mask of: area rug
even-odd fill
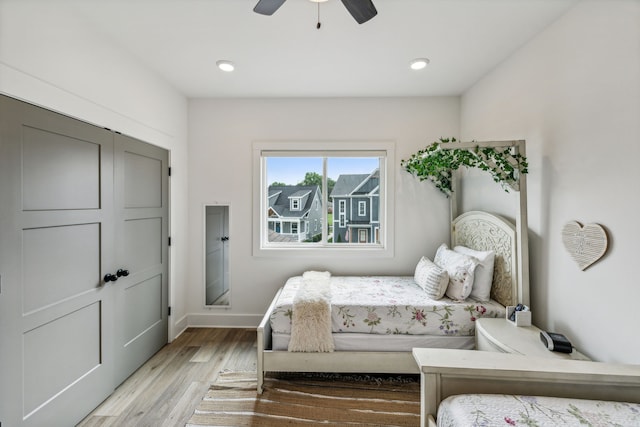
[[[186,427],[205,426],[300,426],[321,424],[335,426],[418,426],[420,421],[420,385],[418,376],[372,376],[325,374],[275,374],[265,379],[264,392],[259,396],[256,391],[256,372],[221,372],[218,381],[212,385],[189,421]]]

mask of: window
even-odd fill
[[[340,228],[345,228],[346,226],[346,200],[339,200],[338,203],[339,203],[338,218],[339,225],[337,226]]]
[[[330,253],[335,250],[345,253],[373,252],[385,256],[391,255],[393,248],[389,236],[393,213],[393,186],[390,179],[393,175],[393,162],[394,156],[392,143],[285,143],[262,142],[253,144],[254,172],[254,255],[301,255],[300,249]],[[286,222],[297,225],[288,228],[275,226]]]
[[[366,216],[366,202],[362,201],[359,201],[358,204],[358,216]]]

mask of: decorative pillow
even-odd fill
[[[415,282],[424,290],[429,297],[436,300],[441,299],[444,295],[449,283],[449,276],[446,270],[438,266],[426,257],[422,257],[416,267],[414,277]]]
[[[446,295],[452,299],[457,300],[465,300],[470,294],[473,286],[474,274],[478,261],[472,257],[448,249],[447,244],[442,244],[437,251],[434,261],[437,265],[445,269],[449,275],[449,284],[446,291]]]
[[[470,295],[473,298],[481,302],[489,301],[493,279],[495,256],[495,251],[478,251],[462,246],[454,246],[454,251],[462,254],[474,257],[478,260],[478,265],[474,273],[474,280],[472,289]]]

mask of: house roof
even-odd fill
[[[330,197],[344,197],[358,195],[366,195],[372,193],[372,192],[377,193],[379,185],[379,171],[377,168],[372,174],[343,174],[339,176],[334,187]]]
[[[320,192],[319,186],[309,186],[293,185],[291,186],[269,186],[268,193],[269,207],[281,217],[290,218],[300,218],[307,214],[313,203],[315,192]],[[300,210],[291,211],[290,206],[290,198],[303,198],[304,204]]]

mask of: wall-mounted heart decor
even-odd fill
[[[606,233],[602,226],[594,223],[583,225],[575,221],[570,221],[562,228],[562,239],[564,246],[581,270],[584,270],[604,256],[607,250],[608,242]]]

